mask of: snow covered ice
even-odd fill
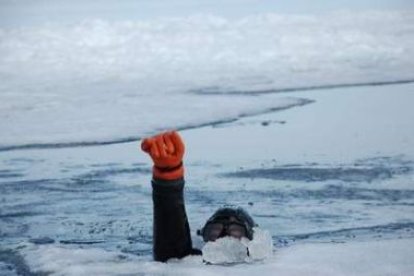
[[[187,257],[179,262],[170,262],[166,264],[147,261],[143,261],[133,256],[118,255],[99,249],[68,249],[51,246],[43,246],[34,251],[28,250],[23,253],[34,271],[57,271],[51,275],[71,275],[75,276],[92,275],[200,275],[252,275],[260,273],[262,275],[302,275],[311,273],[317,275],[410,275],[412,271],[412,252],[413,240],[392,240],[348,243],[342,244],[307,244],[300,246],[294,246],[284,249],[269,260],[262,263],[239,264],[230,266],[216,265],[204,265],[200,256]]]
[[[196,7],[188,1],[143,1],[141,10],[125,10],[119,6],[137,7],[130,1],[119,3],[109,0],[87,3],[43,0],[44,7],[23,1],[4,1],[0,7],[0,275],[363,275],[411,275],[414,270],[414,131],[412,120],[414,116],[414,14],[412,9],[331,11],[297,14],[279,10],[277,4],[246,0],[234,10],[235,1],[200,1],[202,7]],[[192,235],[217,208],[225,204],[238,205],[247,210],[259,225],[257,239],[243,243],[229,239],[206,245],[194,235],[194,244],[206,254],[158,264],[152,260],[152,234],[151,169],[149,159],[139,151],[138,142],[141,137],[177,127],[186,142],[186,206]],[[218,255],[218,244],[240,247],[239,255]],[[161,8],[165,5],[177,7],[168,11],[147,13],[149,7]],[[203,257],[214,263],[238,263],[222,265],[205,265]],[[246,246],[252,254],[250,259],[245,259]]]
[[[413,135],[411,126],[413,94],[409,92],[412,84],[329,91],[298,92],[293,95],[315,99],[314,103],[295,109],[245,118],[231,123],[195,129],[181,132],[187,145],[186,204],[192,233],[223,203],[242,206],[253,216],[261,228],[269,230],[275,250],[273,255],[261,261],[227,266],[203,264],[202,256],[193,256],[165,264],[153,262],[151,254],[152,235],[151,230],[152,213],[150,186],[150,165],[145,156],[137,153],[137,142],[95,147],[68,148],[49,150],[27,150],[3,152],[1,178],[2,210],[1,216],[2,250],[0,255],[2,262],[18,271],[49,272],[53,275],[109,275],[138,274],[203,275],[254,274],[273,275],[276,270],[281,275],[301,275],[312,272],[317,275],[409,275],[412,270],[414,226],[412,221],[413,183]],[[358,177],[344,178],[340,169]],[[195,244],[201,249],[202,244],[194,237]],[[352,105],[352,114],[345,112]],[[263,125],[263,121],[276,123]]]
[[[122,20],[88,19],[64,24],[52,23],[0,27],[0,109],[1,149],[60,144],[93,144],[132,140],[168,127],[186,128],[235,119],[241,116],[255,114],[304,103],[298,99],[277,98],[266,95],[245,98],[243,94],[324,86],[364,84],[388,82],[411,81],[414,58],[413,12],[386,11],[378,12],[371,11],[349,12],[344,11],[317,15],[289,15],[268,13],[231,18],[205,14],[147,20]],[[148,110],[155,110],[158,116],[152,116]],[[231,93],[231,98],[222,96]]]

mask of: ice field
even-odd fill
[[[139,20],[110,21],[105,19],[86,19],[73,23],[46,23],[37,25],[7,26],[0,30],[0,122],[1,136],[0,149],[16,148],[45,147],[55,144],[83,145],[136,140],[141,137],[169,127],[187,128],[264,112],[302,102],[295,100],[268,98],[266,92],[290,91],[296,89],[393,83],[413,81],[414,55],[414,12],[377,11],[347,12],[343,11],[316,15],[287,15],[272,13],[249,15],[239,18],[229,18],[210,15],[194,15],[186,17]],[[258,93],[263,97],[244,97],[242,95]],[[232,97],[220,97],[227,93]]]
[[[216,208],[226,203],[241,205],[253,215],[261,227],[270,231],[275,249],[274,258],[258,264],[242,264],[229,267],[203,265],[200,257],[187,258],[183,263],[162,264],[151,262],[151,228],[152,210],[149,159],[139,152],[137,142],[101,146],[55,149],[39,149],[8,151],[2,153],[1,189],[2,199],[1,227],[2,249],[0,256],[4,267],[12,267],[13,271],[34,273],[50,272],[54,275],[89,275],[150,274],[200,275],[239,273],[246,275],[259,272],[270,276],[276,271],[282,275],[313,273],[324,275],[366,274],[371,275],[408,275],[412,272],[414,226],[413,217],[413,159],[414,153],[412,120],[413,84],[293,93],[294,97],[308,96],[314,103],[292,109],[250,117],[232,122],[183,131],[182,135],[187,143],[186,168],[186,204],[193,234]],[[198,237],[194,237],[195,245],[203,246]]]
[[[235,1],[224,1],[222,6],[203,1],[198,14],[190,1],[171,1],[176,5],[172,12],[157,11],[158,17],[143,11],[131,12],[135,7],[130,0],[121,5],[131,7],[128,14],[121,13],[114,1],[101,0],[103,7],[90,18],[85,15],[97,9],[96,4],[56,4],[44,0],[45,7],[30,5],[26,2],[4,1],[0,14],[0,275],[374,275],[414,275],[414,73],[414,12],[385,10],[327,11],[298,15],[258,1],[241,0],[246,6],[230,12]],[[186,143],[186,177],[185,200],[194,245],[200,249],[204,245],[195,232],[215,210],[224,204],[240,205],[254,217],[260,228],[269,231],[274,251],[266,260],[228,265],[205,265],[199,255],[160,264],[152,260],[151,160],[139,150],[140,138],[168,129],[178,129]],[[146,9],[164,7],[159,1],[143,3]]]

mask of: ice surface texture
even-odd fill
[[[183,133],[189,148],[186,201],[191,226],[202,225],[216,207],[225,203],[239,204],[248,208],[261,226],[269,230],[278,249],[276,255],[261,263],[226,266],[206,266],[198,256],[166,264],[151,262],[152,211],[149,161],[139,154],[136,143],[74,149],[1,152],[0,185],[0,274],[103,275],[275,275],[356,275],[409,275],[413,270],[413,191],[412,187],[413,133],[412,85],[328,91],[324,93],[296,93],[294,98],[285,98],[271,93],[312,87],[412,81],[414,32],[412,12],[346,12],[312,16],[265,14],[234,19],[205,15],[137,21],[88,20],[67,25],[57,23],[40,26],[0,28],[0,149],[70,146],[128,141],[172,127],[187,128],[228,121],[226,127],[197,129]],[[232,125],[231,121],[240,117],[310,103],[305,98],[317,99],[315,104],[280,114],[270,114]],[[402,162],[404,158],[381,159],[380,165],[356,164],[357,160],[372,157],[391,157],[405,155],[409,163]],[[286,121],[282,126],[262,123]]]
[[[259,225],[270,232],[276,250],[274,256],[261,262],[228,266],[203,264],[201,257],[190,257],[178,262],[163,264],[151,262],[152,235],[151,164],[147,156],[139,153],[137,142],[95,147],[71,148],[48,150],[27,150],[3,152],[0,156],[0,236],[0,263],[0,275],[3,269],[54,275],[117,275],[121,274],[166,275],[274,275],[275,271],[282,275],[302,275],[308,273],[319,275],[407,275],[413,270],[412,253],[414,232],[413,211],[414,194],[412,185],[414,152],[412,120],[413,84],[396,86],[370,87],[304,93],[317,102],[300,108],[242,119],[219,128],[205,127],[182,132],[188,151],[186,158],[186,206],[192,233],[220,206],[226,203],[242,206],[251,214]],[[263,126],[262,121],[275,121],[283,119],[287,123]],[[354,173],[353,177],[344,177],[343,171]]]
[[[0,148],[30,145],[77,145],[131,140],[169,128],[182,128],[235,119],[241,116],[299,104],[304,102],[273,97],[243,97],[245,91],[249,95],[265,90],[326,85],[412,80],[414,56],[413,12],[372,12],[350,13],[345,12],[313,16],[264,14],[235,19],[204,15],[176,18],[161,18],[148,21],[117,21],[89,20],[67,25],[55,23],[43,26],[0,28]],[[219,95],[234,91],[242,95],[224,98]]]
[[[240,264],[231,266],[217,265],[203,265],[201,256],[192,256],[179,261],[175,261],[164,264],[140,259],[132,255],[109,252],[99,249],[73,249],[50,245],[26,248],[24,254],[33,272],[42,272],[47,271],[54,276],[60,275],[73,276],[104,275],[229,275],[303,275],[309,274],[326,276],[337,275],[411,275],[414,268],[412,260],[412,247],[414,243],[411,238],[410,240],[389,240],[339,244],[310,244],[281,249],[276,255],[264,263]]]

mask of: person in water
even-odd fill
[[[175,131],[161,133],[155,136],[144,139],[141,144],[141,149],[149,155],[153,162],[152,194],[153,200],[153,255],[155,260],[164,262],[171,258],[182,258],[189,255],[201,255],[201,251],[193,248],[185,206],[183,191],[185,182],[184,179],[184,170],[183,159],[185,151],[185,146],[179,134]],[[223,237],[230,236],[239,239],[244,237],[250,240],[253,240],[253,227],[257,226],[252,218],[245,210],[240,207],[222,207],[217,210],[207,221],[203,227],[196,233],[202,236],[204,242],[211,242]]]

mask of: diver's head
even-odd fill
[[[219,209],[208,219],[206,223],[202,229],[197,231],[197,234],[202,235],[204,242],[213,241],[219,238],[227,236],[235,237],[240,239],[244,237],[250,240],[254,239],[253,238],[253,227],[257,226],[251,216],[241,207],[226,206]]]

